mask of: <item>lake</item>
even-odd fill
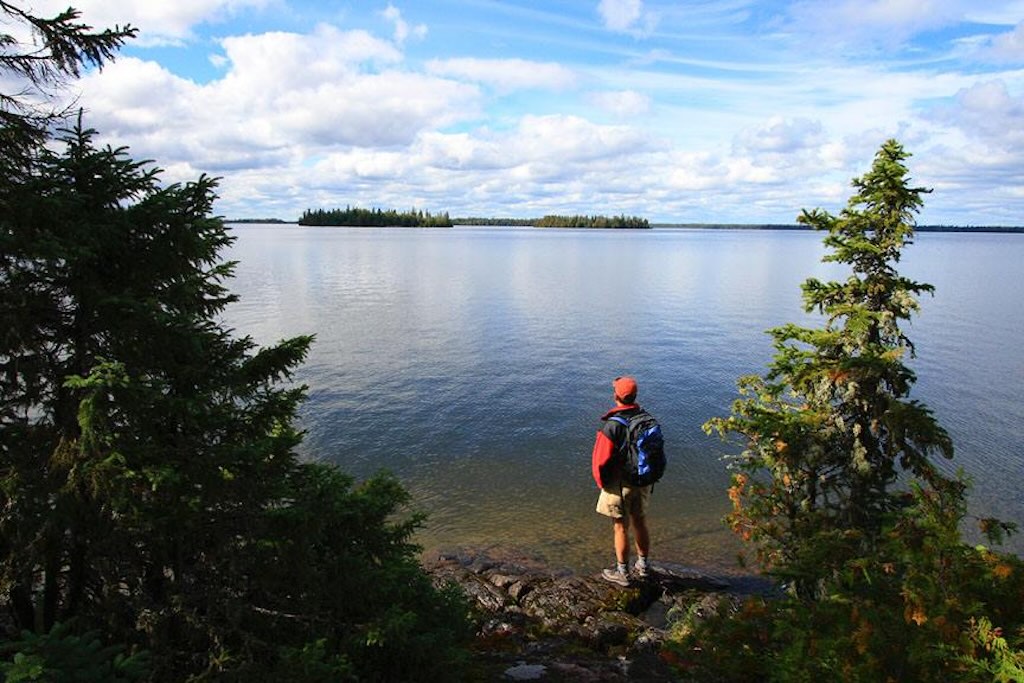
[[[670,460],[668,472],[653,492],[651,515],[653,558],[730,572],[743,546],[720,523],[728,508],[725,444],[701,431],[704,420],[728,413],[739,375],[763,372],[774,353],[766,329],[789,322],[815,322],[802,308],[800,284],[806,277],[843,278],[847,271],[822,261],[821,234],[807,231],[661,229],[621,231],[470,227],[443,229],[311,228],[288,225],[233,225],[237,241],[223,256],[240,262],[230,288],[242,298],[225,313],[227,325],[265,345],[294,335],[316,333],[316,343],[296,379],[310,387],[300,424],[307,430],[302,456],[330,461],[360,479],[384,467],[397,475],[429,518],[417,540],[424,548],[506,546],[543,556],[554,564],[589,572],[612,561],[610,523],[592,510],[597,499],[588,461],[599,417],[611,404],[611,379],[632,373],[640,383],[639,401],[663,422]],[[1024,235],[922,232],[905,252],[900,272],[937,288],[905,331],[917,347],[915,398],[926,403],[953,436],[957,457],[941,466],[950,473],[961,467],[972,477],[971,512],[1024,524],[1024,476],[1019,449],[1024,443],[1024,406],[1019,389],[1024,376]],[[1024,546],[1019,535],[1005,547],[1021,554]]]

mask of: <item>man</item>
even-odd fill
[[[629,586],[629,528],[632,523],[638,559],[633,569],[638,577],[647,577],[650,539],[645,517],[652,486],[632,487],[622,482],[622,467],[626,459],[624,450],[628,448],[628,429],[626,425],[631,417],[643,410],[636,402],[637,384],[633,377],[617,377],[612,383],[615,406],[602,417],[602,426],[597,433],[592,455],[592,473],[600,492],[596,509],[598,513],[612,518],[616,568],[603,570],[602,578],[622,586]]]

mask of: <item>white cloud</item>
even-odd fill
[[[993,146],[1012,143],[1022,105],[1005,86],[977,86],[974,75],[894,74],[870,66],[821,68],[816,65],[752,82],[632,76],[662,98],[656,111],[649,96],[624,87],[629,73],[605,73],[614,90],[579,92],[580,101],[624,116],[643,116],[643,125],[601,125],[576,114],[481,116],[485,101],[475,82],[510,91],[528,88],[566,88],[585,76],[558,64],[511,60],[448,60],[432,62],[416,73],[393,42],[325,25],[306,35],[281,32],[222,40],[226,64],[221,78],[201,85],[179,77],[151,62],[124,57],[84,82],[90,125],[132,146],[134,156],[158,158],[179,181],[206,172],[225,175],[217,211],[230,215],[276,215],[293,219],[305,207],[354,203],[404,207],[415,201],[425,208],[463,214],[537,215],[558,211],[611,212],[689,220],[790,221],[804,205],[840,209],[851,177],[863,172],[881,141],[897,134],[937,186],[960,187],[974,181],[954,176],[954,170],[976,162],[957,146],[944,156],[965,165],[935,163],[938,153],[926,134],[929,126],[968,146],[967,132]],[[916,99],[929,101],[959,92],[956,102],[923,120],[910,104]],[[683,92],[687,108],[664,106],[665,92]],[[991,179],[1007,171],[1013,155],[1002,165],[989,164]],[[729,107],[707,110],[698,104],[706,96]],[[587,84],[602,84],[600,69],[585,73]]]
[[[786,119],[776,116],[763,125],[756,128],[742,131],[737,135],[734,148],[752,153],[791,154],[797,153],[810,149],[816,149],[824,140],[823,130],[820,122],[802,118]]]
[[[670,191],[678,195],[679,192],[695,192],[711,190],[720,186],[721,178],[723,172],[721,167],[710,153],[685,153],[679,152],[671,155],[666,164],[671,170],[665,175],[654,177],[662,177]]]
[[[417,39],[421,39],[425,37],[428,31],[427,26],[422,24],[411,27],[403,18],[400,10],[389,4],[383,12],[383,16],[394,24],[394,41],[400,45],[411,35]]]
[[[1015,97],[1010,94],[1004,82],[997,80],[977,83],[971,87],[962,89],[956,94],[954,104],[938,108],[931,116],[936,120],[952,125],[961,131],[966,137],[987,142],[997,149],[1010,150],[1019,150],[1016,154],[1020,162],[1024,164],[1024,97]]]
[[[130,24],[140,30],[136,45],[179,44],[193,37],[193,28],[200,23],[220,21],[236,13],[249,9],[262,9],[278,4],[279,0],[75,0],[70,4],[81,12],[82,20],[98,29],[111,28],[115,25]],[[69,4],[68,0],[36,0],[33,8],[37,13],[53,15],[67,8]]]
[[[643,12],[642,0],[601,0],[598,6],[598,10],[607,28],[616,31],[626,31],[634,27],[641,17]]]
[[[636,164],[638,158],[651,155],[651,144],[641,132],[629,127],[596,125],[576,116],[525,116],[514,129],[497,132],[483,129],[468,133],[422,132],[414,143],[401,151],[358,149],[339,150],[329,154],[312,168],[306,183],[311,183],[323,201],[335,204],[348,202],[381,203],[390,200],[393,206],[405,206],[413,196],[434,202],[428,208],[449,210],[461,215],[485,213],[492,216],[502,205],[507,214],[542,213],[571,208],[575,211],[594,210],[595,192],[601,193],[598,205],[606,207],[609,194],[623,194],[632,202],[644,193],[636,177],[622,171]]]
[[[185,48],[174,54],[177,73],[154,62],[125,56],[81,81],[88,122],[114,144],[129,144],[135,158],[156,158],[170,180],[187,180],[203,172],[224,176],[218,213],[293,218],[305,207],[354,203],[447,210],[460,215],[539,215],[548,211],[613,212],[683,220],[790,221],[804,205],[840,209],[849,193],[849,178],[863,173],[881,142],[894,135],[907,145],[916,177],[938,189],[927,204],[952,216],[981,211],[1011,213],[1024,203],[1005,188],[1019,187],[1024,158],[1024,69],[994,67],[1017,54],[1022,28],[950,49],[951,42],[906,68],[907,61],[847,60],[830,46],[857,39],[880,48],[874,38],[891,30],[902,40],[950,21],[967,0],[866,0],[862,2],[796,3],[785,34],[773,23],[764,41],[718,33],[705,42],[695,34],[720,23],[685,24],[690,8],[657,8],[666,33],[633,40],[652,15],[642,2],[601,3],[607,27],[630,35],[601,34],[598,49],[579,34],[539,52],[509,38],[524,40],[541,20],[558,11],[531,12],[520,29],[497,35],[484,53],[469,42],[447,50],[441,23],[421,32],[387,1],[331,16],[347,25],[322,24],[305,32],[207,35],[201,51],[216,43],[214,78],[201,81],[185,77]],[[182,36],[231,12],[246,0],[213,0],[151,9],[168,17],[166,36]],[[708,17],[740,16],[757,4],[749,0],[708,0],[699,4]],[[948,61],[983,46],[990,52],[987,64]],[[816,54],[794,37],[797,27],[828,49]],[[593,31],[592,21],[576,16],[554,25]],[[387,25],[379,35],[347,27],[364,24]],[[684,34],[701,45],[695,50],[674,40]],[[455,55],[511,55],[507,60]],[[119,2],[114,5],[146,9],[149,4]]]
[[[642,115],[650,111],[652,104],[651,98],[647,95],[631,90],[612,91],[593,93],[588,98],[594,105],[612,115],[623,119]]]
[[[521,119],[517,134],[516,149],[526,158],[536,161],[540,159],[570,162],[588,161],[634,153],[645,146],[645,140],[637,130],[626,126],[605,126],[594,124],[580,117],[563,115],[534,116],[529,114]]]
[[[1013,25],[1020,21],[1024,14],[1024,0],[990,0],[984,3],[971,0],[960,0],[964,6],[965,19],[975,23]]]
[[[503,93],[535,88],[557,90],[571,87],[578,78],[571,69],[556,63],[537,62],[520,59],[492,59],[458,58],[446,60],[434,60],[427,63],[427,72],[440,76],[444,76],[486,84]]]
[[[417,153],[422,163],[432,168],[456,171],[489,171],[506,168],[516,165],[519,161],[505,153],[506,148],[512,147],[494,136],[489,136],[486,131],[473,134],[466,133],[453,133],[427,132],[419,137]]]
[[[361,65],[377,67],[399,64],[404,57],[391,43],[376,38],[364,31],[342,31],[331,25],[322,24],[311,34],[302,34],[278,32],[225,38],[221,44],[231,65],[231,73],[226,77],[227,85],[250,97],[273,96],[273,90],[259,91],[262,86],[292,90],[303,86],[314,87],[358,73]]]
[[[552,163],[569,170],[575,165],[611,159],[619,159],[642,153],[650,148],[650,142],[642,132],[630,126],[613,126],[596,124],[576,116],[562,115],[537,116],[529,115],[523,117],[511,131],[495,132],[484,129],[471,134],[465,133],[454,134],[426,133],[419,138],[414,153],[424,164],[440,168],[485,170],[522,168],[526,166],[542,166]],[[579,169],[570,171],[575,174]]]
[[[983,47],[979,51],[978,56],[987,61],[998,63],[1024,63],[1024,21],[1016,25],[1014,30],[994,37]]]
[[[366,147],[382,147],[411,144],[418,132],[445,126],[467,117],[476,94],[471,87],[448,81],[400,72],[386,72],[381,74],[363,75],[305,90],[290,92],[286,98],[278,96],[271,112],[283,133],[295,144],[334,145],[348,145]],[[303,106],[294,106],[298,100]]]
[[[478,92],[472,85],[387,67],[402,61],[392,45],[359,31],[343,32],[325,24],[309,35],[278,33],[228,38],[223,41],[227,64],[223,77],[201,85],[175,75],[152,62],[122,57],[102,72],[93,73],[82,80],[83,102],[89,112],[91,124],[110,137],[128,140],[137,154],[160,159],[163,164],[185,161],[206,171],[219,172],[248,164],[254,167],[287,163],[335,146],[383,147],[409,145],[421,131],[442,127],[474,115]]]
[[[834,50],[837,46],[859,48],[898,45],[920,32],[943,27],[963,18],[963,4],[957,0],[833,0],[829,2],[814,0],[799,0],[788,9],[789,28],[794,34],[806,36],[806,44],[819,46],[822,50]]]
[[[314,166],[311,183],[314,187],[321,184],[330,187],[340,182],[367,181],[388,181],[401,176],[408,172],[413,161],[406,153],[386,152],[361,148],[334,153]]]

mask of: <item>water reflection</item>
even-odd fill
[[[566,564],[590,568],[609,560],[607,521],[592,512],[595,498],[588,460],[597,418],[608,407],[610,377],[627,372],[641,379],[641,401],[659,416],[668,435],[672,460],[665,480],[657,488],[652,510],[655,551],[687,563],[733,566],[738,546],[719,522],[727,510],[722,445],[699,430],[706,418],[727,413],[738,375],[763,371],[774,351],[764,329],[803,319],[799,285],[807,276],[834,277],[842,271],[821,261],[820,235],[806,232],[697,231],[658,230],[639,232],[510,229],[390,230],[244,226],[229,256],[240,261],[233,288],[243,298],[228,311],[228,323],[262,343],[314,331],[318,339],[297,378],[310,386],[310,399],[302,411],[307,456],[332,460],[360,478],[384,467],[396,472],[431,518],[420,540],[425,546],[506,543],[552,554]],[[959,464],[976,478],[979,493],[971,508],[1020,522],[1024,519],[1019,458],[1024,411],[1010,379],[1024,376],[1022,281],[1018,275],[1024,238],[921,234],[904,261],[909,275],[937,285],[938,293],[908,331],[919,347],[917,396],[933,407],[956,440]]]

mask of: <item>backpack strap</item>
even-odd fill
[[[616,444],[616,456],[621,457],[628,458],[628,450],[630,447],[630,419],[617,415],[608,416],[608,421],[613,421],[622,425],[627,429],[620,443]],[[622,478],[620,475],[620,497],[623,497],[622,490]]]
[[[617,450],[628,446],[630,435],[629,429],[631,424],[630,420],[619,415],[613,415],[608,418],[609,421],[613,421],[626,427],[626,432],[622,442],[617,445]]]

